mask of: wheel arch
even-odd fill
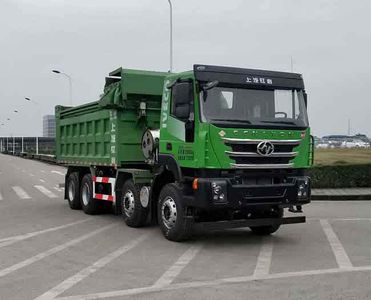
[[[151,202],[152,220],[155,220],[157,223],[157,205],[159,198],[160,193],[163,187],[167,184],[176,182],[176,176],[172,171],[165,168],[164,168],[162,172],[155,176],[155,177],[152,184],[151,191],[151,197],[150,195]]]
[[[182,178],[182,171],[178,163],[172,154],[161,154],[159,155],[158,164],[161,166],[170,171],[173,175],[176,181],[180,181]]]

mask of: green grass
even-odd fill
[[[314,154],[315,160],[315,165],[343,165],[366,164],[371,164],[371,148],[367,149],[316,149]]]

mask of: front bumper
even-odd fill
[[[254,227],[278,225],[290,224],[305,223],[306,221],[305,216],[300,216],[298,217],[272,218],[249,219],[239,220],[218,221],[216,222],[202,222],[194,224],[194,228],[198,229],[215,230],[230,229],[246,227]]]
[[[249,184],[237,183],[229,178],[198,178],[198,189],[185,194],[184,200],[186,206],[209,210],[210,209],[238,209],[255,206],[278,206],[283,208],[295,205],[302,205],[310,202],[310,178],[306,176],[299,176],[295,177],[291,177],[285,183],[271,184]],[[217,186],[221,187],[222,199],[216,198],[213,187]]]

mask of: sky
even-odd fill
[[[174,71],[190,70],[195,63],[285,71],[290,71],[292,58],[294,72],[302,73],[308,95],[308,112],[313,135],[321,136],[331,134],[347,134],[349,118],[351,122],[351,134],[364,133],[371,136],[371,99],[370,95],[371,79],[371,0],[326,0],[173,0]],[[166,0],[0,0],[0,125],[0,135],[33,136],[42,134],[42,115],[54,113],[54,105],[69,105],[69,90],[67,77],[50,72],[53,68],[62,71],[72,76],[72,96],[74,105],[97,100],[102,91],[105,77],[109,72],[119,67],[164,71],[169,71],[169,6]],[[29,97],[34,102],[27,102],[24,97]]]

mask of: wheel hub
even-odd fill
[[[172,197],[167,197],[163,203],[161,209],[162,216],[162,220],[165,226],[169,229],[175,226],[177,218],[177,213],[176,204]]]
[[[90,200],[90,191],[89,186],[86,182],[86,184],[84,184],[82,192],[82,200],[84,205],[87,206],[89,204]]]
[[[68,196],[70,201],[73,201],[74,200],[75,190],[75,186],[73,182],[74,181],[70,181],[69,185],[68,186]]]
[[[123,209],[125,214],[129,217],[131,217],[132,216],[134,212],[134,208],[135,204],[134,195],[132,191],[130,190],[129,190],[125,193],[123,203]]]

